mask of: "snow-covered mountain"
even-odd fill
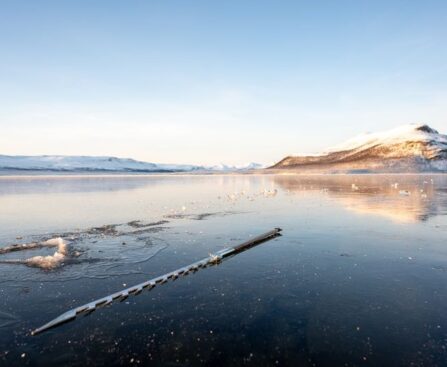
[[[207,170],[216,171],[243,171],[259,169],[265,168],[267,166],[257,163],[252,162],[245,165],[237,166],[232,165],[234,166],[227,165],[222,163],[217,165],[211,166],[207,166],[206,168]]]
[[[241,167],[222,165],[212,167],[193,165],[159,164],[139,161],[127,158],[84,156],[57,156],[53,155],[35,156],[16,156],[0,155],[0,171],[42,171],[65,172],[164,172],[180,172],[209,171],[223,171],[227,172],[248,170],[263,167],[254,163]]]
[[[422,172],[447,171],[447,135],[441,134],[427,125],[421,124],[409,124],[385,132],[364,134],[349,140],[344,143],[331,148],[320,154],[309,156],[289,156],[269,168],[276,169],[287,169],[324,172]]]

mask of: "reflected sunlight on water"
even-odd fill
[[[157,365],[175,364],[254,365],[288,364],[313,365],[353,365],[368,363],[377,365],[442,364],[446,357],[447,303],[447,175],[397,175],[315,176],[278,175],[156,175],[150,176],[22,177],[0,177],[0,266],[0,363],[10,366],[24,363],[52,365],[90,365],[99,360],[106,364],[126,364],[132,359]],[[100,311],[37,337],[28,336],[31,329],[71,308],[195,261],[274,227],[283,227],[283,236],[219,265]],[[39,243],[60,236],[67,244],[65,258],[52,269],[26,266],[22,260],[6,264],[1,261],[52,255],[55,251],[44,246],[20,249],[21,244]]]

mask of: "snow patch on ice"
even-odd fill
[[[49,270],[58,267],[64,260],[68,252],[67,243],[61,237],[57,237],[38,243],[33,242],[33,243],[18,245],[14,245],[3,248],[0,254],[5,254],[13,252],[31,250],[42,248],[58,247],[57,248],[53,255],[41,256],[35,256],[24,260],[12,259],[2,260],[1,263],[14,264],[24,264],[30,266]]]
[[[43,256],[35,256],[25,260],[25,263],[30,266],[35,266],[44,269],[52,269],[60,265],[65,258],[67,254],[67,244],[62,238],[58,237],[58,238],[49,239],[42,244],[49,247],[53,246],[57,246],[57,251],[53,255]]]

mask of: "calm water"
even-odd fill
[[[152,176],[0,178],[0,249],[16,244],[38,243],[58,236],[68,243],[64,259],[53,268],[46,269],[28,261],[34,256],[52,256],[58,248],[48,247],[0,252],[0,365],[69,365],[73,366],[143,364],[166,366],[202,365],[377,366],[446,366],[447,359],[447,176],[223,176]],[[166,284],[34,337],[28,332],[67,310],[202,258],[215,251],[275,228],[283,227],[283,236],[238,255],[218,265]]]

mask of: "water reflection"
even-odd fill
[[[169,179],[169,176],[158,175],[134,175],[130,176],[122,175],[82,175],[76,176],[72,175],[70,176],[15,176],[11,177],[5,176],[0,176],[0,195],[27,194],[50,193],[100,192],[107,191],[113,191],[132,190],[144,187],[150,185],[158,185]]]
[[[0,247],[4,247],[4,259],[28,259],[32,250],[9,252],[13,244],[32,243],[59,236],[70,242],[65,263],[51,270],[15,264],[0,264],[0,365],[127,365],[133,361],[142,365],[306,365],[310,366],[377,365],[444,365],[446,359],[447,252],[446,245],[447,182],[445,176],[345,176],[212,175],[208,176],[176,176],[56,178],[0,178]],[[216,267],[123,302],[34,338],[29,337],[29,331],[70,308],[165,273],[277,226],[284,228],[284,236],[258,247]]]
[[[445,214],[447,210],[446,176],[396,175],[361,175],[353,176],[345,175],[343,176],[274,176],[274,183],[292,194],[321,193],[327,194],[331,200],[338,202],[346,208],[359,214],[370,214],[382,216],[397,222],[408,223],[420,221],[424,221],[433,216]]]

